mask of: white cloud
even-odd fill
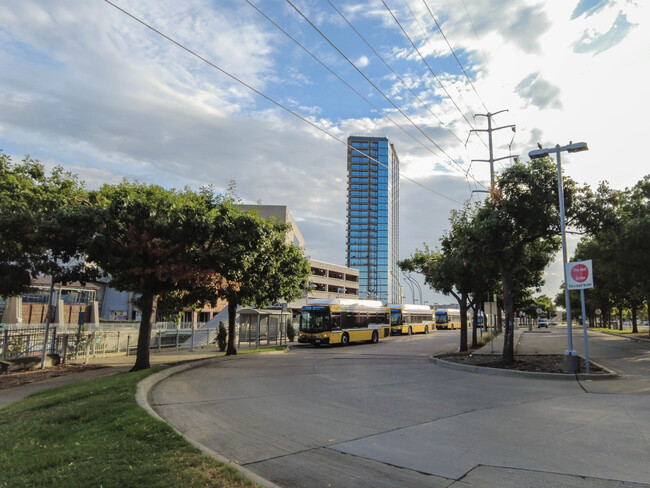
[[[327,4],[305,0],[296,4],[395,100],[427,136],[418,131],[381,97],[317,34],[289,7],[259,6],[401,125],[403,131],[376,113],[244,2],[194,0],[189,2],[124,0],[119,4],[230,73],[344,140],[349,133],[383,133],[395,143],[405,175],[446,196],[441,196],[401,179],[401,258],[426,242],[434,247],[446,226],[452,199],[462,203],[490,180],[486,163],[473,163],[468,177],[470,159],[487,159],[486,136],[468,138],[470,127],[486,128],[485,119],[473,116],[488,111],[510,110],[494,118],[494,125],[517,124],[517,134],[511,148],[511,131],[494,132],[494,155],[526,154],[538,141],[546,145],[581,140],[589,142],[591,152],[564,158],[566,173],[581,183],[608,180],[615,187],[631,186],[647,172],[640,146],[645,128],[633,118],[650,110],[645,84],[650,48],[649,5],[621,0],[600,3],[590,11],[588,3],[529,0],[479,0],[465,2],[473,22],[455,0],[427,2],[472,79],[480,100],[453,59],[423,3],[409,2],[418,20],[397,1],[390,6],[423,52],[447,56],[426,58],[453,98],[452,103],[381,4],[341,0],[337,5],[427,105],[425,110]],[[31,154],[50,164],[58,163],[77,173],[93,187],[125,177],[175,187],[213,184],[222,191],[233,178],[245,201],[288,205],[299,224],[313,258],[343,264],[345,243],[345,146],[292,116],[264,98],[102,2],[25,0],[0,4],[0,145],[13,155]],[[461,170],[449,159],[460,160]]]
[[[368,66],[369,64],[369,60],[367,56],[362,56],[356,60],[355,65],[360,68],[364,68]]]

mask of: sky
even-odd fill
[[[586,141],[590,151],[561,156],[565,175],[593,186],[605,180],[614,188],[631,187],[650,170],[642,144],[650,103],[646,88],[650,65],[650,6],[643,0],[286,0],[56,0],[0,1],[0,148],[17,162],[28,154],[50,167],[58,164],[78,175],[90,189],[128,179],[172,188],[212,186],[222,194],[234,180],[238,196],[245,202],[288,206],[305,239],[307,255],[318,260],[345,265],[346,139],[350,134],[384,134],[394,144],[400,160],[400,259],[427,245],[435,249],[448,227],[449,211],[482,199],[490,185],[489,163],[471,160],[488,159],[487,114],[492,113],[492,127],[517,126],[493,131],[496,175],[510,165],[510,155],[526,159],[531,149]],[[559,259],[547,269],[543,292],[553,297],[559,292],[562,270]],[[422,285],[423,299],[433,304],[454,302]],[[405,301],[412,301],[411,289],[404,283]],[[569,237],[569,252],[577,240]]]

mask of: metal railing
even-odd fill
[[[87,362],[90,357],[111,354],[120,354],[131,355],[136,353],[139,333],[137,324],[129,323],[122,327],[113,324],[111,329],[98,328],[88,330],[73,324],[52,324],[46,341],[44,336],[45,332],[45,325],[28,325],[16,324],[0,326],[0,359],[9,360],[32,356],[42,356],[44,343],[48,354],[58,354],[62,363]],[[151,331],[150,346],[151,351],[192,346],[192,336],[196,334],[201,337],[194,346],[208,345],[215,342],[217,329],[180,329],[156,328]]]

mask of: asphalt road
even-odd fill
[[[650,481],[650,403],[647,389],[627,386],[629,381],[650,379],[647,373],[624,379],[584,383],[477,374],[443,368],[430,362],[431,354],[453,350],[458,341],[458,331],[440,331],[427,335],[387,338],[376,345],[366,344],[327,348],[296,346],[288,353],[243,356],[214,363],[168,377],[150,391],[149,402],[162,418],[197,442],[283,487],[538,487],[637,487]],[[560,341],[552,347],[562,347],[562,330],[534,335],[535,340]],[[613,348],[608,335],[601,342],[600,334],[592,340],[595,359],[598,348]],[[620,361],[624,354],[614,347],[613,361]],[[605,382],[609,384],[601,394],[599,389]]]

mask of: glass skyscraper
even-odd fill
[[[385,303],[402,303],[397,262],[399,255],[399,160],[393,146],[385,136],[371,135],[351,135],[348,139],[347,164],[348,177],[347,196],[347,231],[346,256],[347,266],[359,270],[359,298],[380,299]]]

